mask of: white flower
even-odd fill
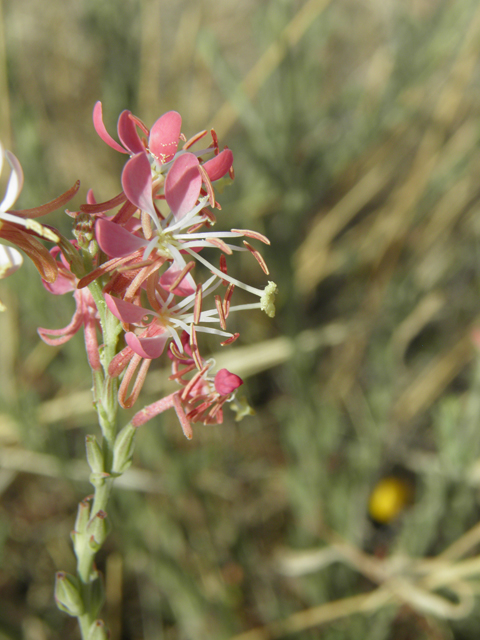
[[[20,164],[16,157],[9,151],[4,149],[0,142],[0,174],[1,174],[5,157],[10,166],[11,172],[4,197],[0,205],[0,231],[3,225],[2,220],[23,224],[24,220],[6,212],[13,206],[21,191],[23,184],[23,172]],[[0,244],[0,279],[7,277],[16,271],[23,264],[23,258],[20,252],[12,247]]]

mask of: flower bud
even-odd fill
[[[59,238],[57,241],[62,252],[62,253],[69,264],[72,272],[79,277],[83,275],[85,271],[83,260],[78,250],[74,247],[72,243],[65,238],[57,232]]]
[[[94,224],[95,218],[85,213],[77,213],[73,232],[77,240],[80,247],[86,250],[94,237]]]
[[[105,599],[105,593],[103,581],[100,573],[96,571],[90,584],[90,609],[92,617],[96,617],[99,613],[104,603]]]
[[[108,535],[110,530],[109,522],[107,520],[107,516],[106,512],[101,510],[92,518],[88,524],[86,531],[89,541],[89,545],[93,550],[98,551]]]
[[[102,450],[96,439],[95,435],[86,435],[86,446],[87,460],[89,465],[91,469],[94,474],[100,474],[104,472],[104,458]]]
[[[102,620],[96,620],[91,626],[87,638],[90,640],[108,640],[109,636],[108,632],[104,623]]]
[[[78,617],[84,613],[84,606],[82,598],[80,594],[80,585],[78,579],[74,576],[61,571],[56,574],[55,591],[55,598],[58,608],[73,617]]]
[[[75,553],[77,557],[81,550],[83,537],[90,518],[90,505],[91,497],[87,497],[79,503],[74,529],[71,533],[71,537]]]
[[[90,504],[92,496],[85,498],[79,503],[78,508],[77,515],[74,527],[74,531],[78,533],[83,533],[87,527],[90,517]]]
[[[121,474],[127,470],[131,466],[132,462],[135,436],[137,431],[131,424],[129,424],[121,430],[116,439],[114,446],[112,472],[116,474]]]

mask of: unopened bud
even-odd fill
[[[109,634],[106,628],[105,623],[101,620],[96,620],[90,628],[88,636],[87,635],[88,640],[108,640]]]
[[[80,247],[87,249],[94,236],[94,229],[95,217],[84,213],[77,213],[75,220],[75,225],[73,231]]]
[[[55,598],[58,608],[73,617],[78,617],[84,613],[84,606],[80,592],[80,587],[78,579],[74,576],[63,572],[58,572],[56,575],[55,592]]]
[[[96,439],[95,435],[86,435],[86,446],[87,460],[89,465],[91,469],[94,474],[100,474],[104,472],[104,458],[102,450]]]
[[[71,533],[71,536],[75,552],[77,556],[81,551],[83,535],[90,519],[90,506],[91,496],[82,500],[79,504],[74,529]]]
[[[97,570],[96,575],[90,584],[90,608],[92,617],[97,616],[101,609],[104,603],[105,599],[105,592],[102,578],[100,573]]]
[[[135,437],[137,430],[130,424],[129,424],[121,430],[117,437],[114,445],[113,458],[112,472],[116,474],[123,474],[132,464]]]
[[[72,272],[79,278],[84,274],[85,270],[83,260],[79,252],[69,240],[56,231],[59,237],[57,241],[60,248],[65,258],[69,264]]]
[[[92,549],[96,551],[100,549],[109,533],[110,528],[106,512],[101,510],[91,519],[86,529],[86,533],[89,538],[89,544]]]

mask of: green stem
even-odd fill
[[[104,343],[101,359],[103,370],[93,372],[93,389],[94,401],[102,434],[103,468],[105,475],[92,473],[91,481],[94,487],[94,494],[87,521],[83,523],[82,530],[76,532],[74,542],[77,559],[77,570],[84,607],[84,614],[77,616],[83,640],[87,639],[98,609],[98,598],[95,592],[99,587],[100,578],[95,575],[94,564],[95,555],[103,543],[105,529],[101,529],[102,525],[106,528],[105,516],[114,478],[108,475],[112,470],[114,446],[117,434],[117,380],[108,376],[108,367],[116,352],[116,347],[122,324],[108,310],[103,297],[100,284],[96,281],[89,285],[89,289],[95,301],[99,314]]]

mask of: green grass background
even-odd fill
[[[480,10],[474,0],[175,0],[50,0],[4,0],[0,5],[0,138],[21,160],[27,181],[17,207],[30,207],[53,198],[81,179],[81,193],[69,208],[78,207],[91,186],[99,199],[117,194],[122,160],[95,135],[90,117],[95,100],[102,99],[107,128],[113,133],[119,112],[128,107],[150,126],[165,110],[180,110],[187,136],[212,125],[234,152],[236,180],[221,196],[219,226],[255,228],[272,239],[264,254],[279,289],[277,317],[272,321],[257,312],[236,316],[229,328],[241,331],[241,340],[221,353],[228,367],[245,377],[245,392],[257,414],[236,424],[228,413],[222,427],[196,427],[193,442],[186,442],[173,413],[147,424],[139,434],[133,470],[117,485],[110,509],[113,531],[98,559],[108,590],[105,614],[115,640],[266,640],[279,637],[336,640],[472,640],[480,634],[479,583],[480,363],[471,333],[479,326]],[[60,349],[41,344],[36,327],[63,327],[73,314],[73,299],[49,297],[31,263],[0,285],[0,297],[9,307],[0,317],[0,639],[51,640],[77,637],[76,623],[56,610],[52,595],[55,570],[75,570],[69,538],[78,501],[90,492],[84,460],[84,434],[97,432],[90,397],[90,376],[80,335]],[[375,527],[368,515],[368,497],[381,476],[399,474],[415,487],[413,504],[387,527]],[[159,398],[165,381],[161,363],[152,370],[139,405]],[[233,268],[243,280],[262,287],[265,279],[253,260],[239,258]],[[71,220],[59,211],[48,220],[68,234]]]

